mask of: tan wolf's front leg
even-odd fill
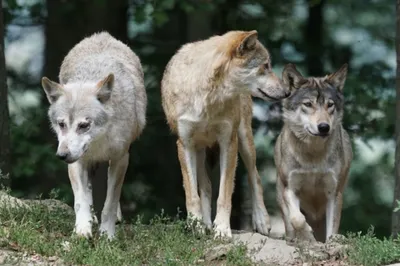
[[[118,208],[121,192],[122,187],[125,176],[129,163],[129,154],[127,151],[122,157],[116,160],[111,160],[109,165],[108,172],[107,191],[106,198],[102,212],[101,218],[100,233],[106,233],[109,239],[114,238],[115,234],[115,230],[118,212]]]
[[[234,180],[237,163],[237,158],[238,142],[237,133],[233,131],[232,136],[230,136],[226,139],[222,138],[219,142],[220,148],[220,177],[221,175],[220,181],[219,192],[217,202],[217,208],[216,217],[214,223],[215,237],[226,237],[231,238],[232,236],[230,225],[230,221],[232,202],[232,196],[234,185]]]
[[[188,215],[190,225],[194,225],[198,230],[203,231],[201,224],[203,218],[201,206],[200,199],[198,192],[197,165],[197,152],[195,148],[191,145],[185,145],[183,141],[179,139],[177,142],[178,154],[180,164],[183,178],[183,183],[185,192],[186,202],[186,207]]]
[[[92,237],[92,223],[95,221],[92,215],[91,208],[93,204],[92,188],[88,174],[88,166],[83,164],[78,161],[68,165],[68,172],[74,196],[74,207],[76,218],[74,230],[74,233],[86,237]]]
[[[206,158],[206,153],[205,148],[197,150],[197,163],[198,183],[199,187],[201,204],[203,217],[203,221],[207,229],[210,230],[212,229],[211,211],[211,207],[212,189],[211,182],[206,170],[206,166],[205,162]]]
[[[248,180],[250,192],[252,199],[252,217],[253,229],[260,233],[264,235],[268,235],[271,229],[270,219],[264,203],[263,192],[263,188],[261,183],[261,179],[258,172],[256,165],[256,152],[252,132],[251,125],[251,121],[244,121],[242,120],[239,127],[239,152],[243,161],[248,172]]]

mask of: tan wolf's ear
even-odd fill
[[[52,104],[57,101],[57,100],[63,93],[63,89],[61,85],[59,83],[52,81],[46,77],[42,77],[42,79],[41,83],[44,90],[46,94],[46,96],[50,104]]]
[[[328,81],[336,88],[341,92],[343,91],[344,85],[346,80],[348,69],[348,65],[346,62],[341,68],[334,73],[330,74],[328,77]]]
[[[108,101],[110,99],[112,90],[114,85],[114,75],[115,74],[111,73],[109,75],[102,80],[97,83],[96,88],[97,86],[97,92],[96,90],[98,100],[102,103],[104,103]]]
[[[304,81],[304,77],[301,74],[297,69],[295,65],[291,63],[288,63],[284,68],[282,74],[282,79],[284,84],[289,87],[290,90],[297,88],[301,85],[302,81]]]
[[[255,30],[254,30],[247,32],[244,36],[244,37],[239,43],[239,44],[236,49],[238,55],[241,56],[247,52],[248,51],[253,50],[256,46],[256,45],[258,38],[258,32]]]

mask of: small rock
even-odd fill
[[[210,261],[217,260],[222,257],[227,255],[228,252],[232,249],[233,245],[234,244],[223,244],[212,248],[208,250],[204,256],[205,261]]]

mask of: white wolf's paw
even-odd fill
[[[120,205],[120,203],[118,204],[117,215],[117,222],[122,222],[123,216],[122,218],[122,213]]]
[[[99,230],[101,235],[107,235],[108,239],[111,240],[115,239],[115,224],[111,225],[113,224],[106,223],[102,223],[100,226]]]
[[[231,239],[232,237],[232,235],[229,223],[228,224],[224,223],[218,223],[214,222],[214,230],[215,234],[214,235],[214,239],[218,239],[223,238]]]
[[[78,223],[76,224],[74,229],[73,233],[79,236],[81,236],[87,238],[91,238],[92,236],[92,225],[91,221],[90,221],[83,223],[84,222]]]
[[[253,209],[252,218],[253,226],[253,230],[255,230],[259,233],[263,235],[268,236],[271,230],[271,225],[269,216],[266,210],[267,209],[263,209],[257,208],[259,209]]]
[[[293,215],[290,219],[290,221],[295,230],[301,230],[305,227],[306,223],[306,220],[304,215],[300,213],[299,214]]]

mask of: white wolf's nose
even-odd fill
[[[68,155],[68,153],[64,152],[60,152],[62,153],[56,153],[56,156],[60,159],[64,161],[67,159]]]

